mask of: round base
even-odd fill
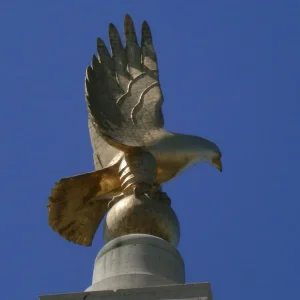
[[[137,198],[135,195],[130,195],[123,198],[113,205],[107,214],[104,226],[104,241],[108,242],[118,237],[133,234],[147,234],[159,237],[171,243],[176,247],[179,241],[180,231],[179,223],[176,215],[168,201],[149,199],[146,195],[142,195]]]
[[[185,283],[185,279],[184,264],[181,256],[174,246],[162,239],[154,236],[143,234],[132,234],[120,237],[113,240],[106,244],[99,253],[96,258],[94,269],[92,285],[85,291],[114,290],[119,289],[138,288],[150,286],[166,285],[171,284],[181,284]]]

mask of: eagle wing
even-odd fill
[[[112,164],[116,159],[122,156],[123,152],[107,143],[99,133],[91,121],[89,117],[88,124],[91,142],[93,150],[93,157],[95,169],[98,170],[105,168]]]
[[[90,119],[96,132],[109,144],[114,147],[123,151],[128,151],[133,147],[142,147],[150,141],[155,138],[159,129],[163,127],[163,120],[162,109],[163,97],[159,82],[156,54],[153,46],[151,33],[147,22],[143,22],[142,29],[142,33],[141,46],[138,45],[134,25],[130,16],[126,14],[124,24],[125,46],[124,48],[117,30],[112,23],[109,27],[109,36],[112,55],[110,55],[103,41],[99,37],[97,40],[97,47],[98,57],[93,56],[91,65],[86,69],[85,90],[85,95]]]
[[[50,226],[64,238],[75,243],[86,246],[90,246],[92,242],[95,233],[101,221],[108,209],[108,202],[111,198],[110,194],[116,193],[120,185],[119,177],[117,176],[118,166],[114,165],[104,169],[67,178],[64,178],[57,182],[50,195],[48,207],[48,218]],[[102,195],[106,195],[104,199],[100,199]]]

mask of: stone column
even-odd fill
[[[145,234],[129,234],[129,235],[118,237],[106,244],[99,253],[96,258],[94,269],[92,284],[86,291],[113,290],[135,288],[173,284],[184,284],[185,280],[184,263],[179,253],[174,246],[162,239],[157,237]]]

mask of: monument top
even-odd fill
[[[149,26],[146,21],[142,23],[141,44],[138,43],[133,21],[127,14],[124,21],[124,46],[114,24],[109,25],[110,54],[101,38],[97,39],[97,56],[93,56],[91,65],[86,69],[85,88],[85,96],[87,105],[89,129],[94,155],[95,171],[63,179],[56,183],[49,198],[49,222],[52,228],[68,240],[81,245],[90,246],[96,231],[103,217],[111,207],[115,209],[113,218],[118,224],[111,222],[107,231],[112,238],[132,233],[141,233],[152,234],[163,238],[176,245],[179,238],[179,225],[176,217],[170,206],[171,201],[166,194],[162,192],[161,185],[175,177],[187,167],[193,164],[204,161],[209,162],[221,171],[221,153],[217,145],[210,141],[201,137],[170,132],[164,129],[164,121],[162,112],[163,96],[160,84],[157,59]],[[129,201],[127,206],[116,204],[129,197],[140,200],[133,204]],[[120,222],[122,218],[127,222]],[[167,223],[166,218],[172,221]]]

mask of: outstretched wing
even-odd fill
[[[163,125],[163,121],[162,108],[163,98],[159,82],[156,54],[153,46],[151,33],[147,21],[142,24],[142,33],[141,46],[138,45],[134,25],[130,16],[126,14],[124,24],[125,46],[124,48],[117,30],[112,23],[109,27],[109,36],[112,55],[110,55],[103,41],[99,37],[97,40],[97,47],[98,57],[93,56],[92,63],[87,69],[85,83],[85,94],[90,118],[97,132],[111,145],[117,148],[125,151],[132,147],[141,147],[148,143],[150,139],[154,139],[157,132]]]
[[[93,155],[94,165],[96,170],[100,170],[109,166],[116,158],[116,157],[120,157],[121,154],[122,156],[122,152],[116,148],[107,143],[99,133],[95,127],[96,126],[92,124],[90,117],[89,116],[88,124],[91,142],[93,150]]]
[[[48,218],[50,226],[64,238],[75,243],[86,246],[90,246],[92,242],[95,233],[101,221],[108,209],[108,203],[112,195],[118,193],[120,188],[120,183],[118,175],[117,177],[118,166],[114,165],[91,173],[87,173],[71,177],[61,179],[52,190],[48,206]]]

